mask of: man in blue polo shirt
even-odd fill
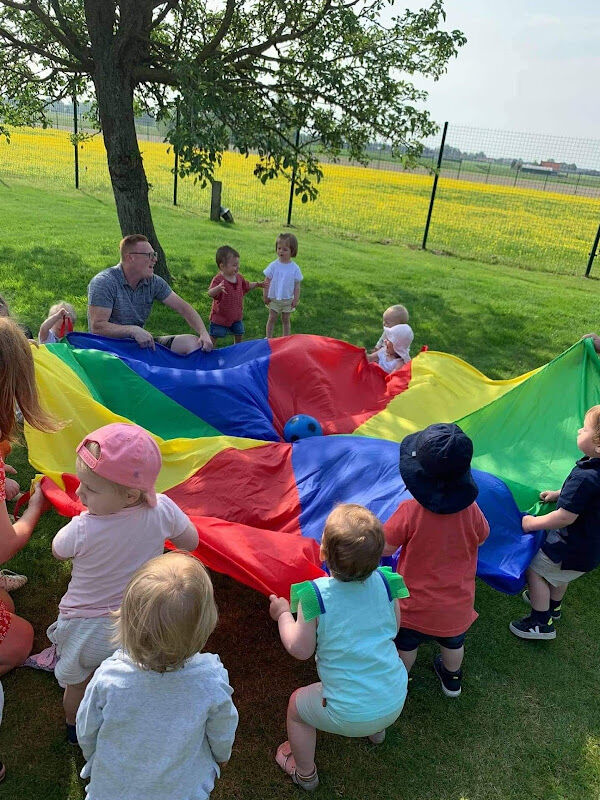
[[[92,333],[112,338],[134,338],[140,347],[154,349],[155,341],[180,354],[186,354],[198,349],[210,351],[213,345],[202,319],[193,307],[176,294],[162,278],[154,274],[154,266],[157,256],[147,238],[139,233],[124,237],[120,244],[121,263],[97,274],[90,282],[88,288],[88,327]],[[197,334],[172,335],[154,338],[144,327],[156,299],[180,314]]]

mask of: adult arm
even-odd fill
[[[88,315],[90,330],[91,333],[102,336],[119,339],[124,338],[131,338],[135,340],[140,347],[149,347],[154,350],[154,340],[151,334],[147,331],[139,326],[133,325],[122,325],[108,322],[113,309],[99,306],[94,306],[90,305],[88,308]]]
[[[208,333],[201,317],[195,309],[178,295],[173,291],[161,302],[181,315],[192,329],[198,334],[199,342],[204,350],[210,351],[213,347],[212,341]]]
[[[300,603],[298,607],[297,617],[295,621],[291,612],[289,603],[286,599],[273,594],[269,596],[270,605],[269,612],[272,618],[277,621],[280,636],[283,646],[290,655],[299,660],[306,660],[312,656],[316,648],[316,620],[305,621]]]
[[[38,484],[23,515],[12,525],[4,501],[0,502],[0,564],[8,561],[27,544],[42,513],[50,508]]]

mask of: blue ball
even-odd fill
[[[300,414],[290,418],[284,426],[283,435],[286,442],[293,443],[306,438],[323,435],[322,429],[320,423],[314,418],[308,415]]]

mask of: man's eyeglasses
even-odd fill
[[[144,255],[150,259],[157,259],[158,257],[158,253],[154,251],[150,252],[134,251],[130,251],[130,254]]]

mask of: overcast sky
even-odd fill
[[[434,120],[481,128],[544,134],[549,137],[577,137],[600,140],[600,0],[445,0],[447,19],[445,29],[461,29],[469,40],[449,66],[447,74],[438,81],[425,84],[430,92],[427,106]],[[574,152],[574,158],[568,158],[569,144],[549,138],[543,148],[557,151],[542,153],[541,158],[589,161],[589,156]],[[414,0],[400,1],[393,9],[408,6],[414,8],[427,3]]]

